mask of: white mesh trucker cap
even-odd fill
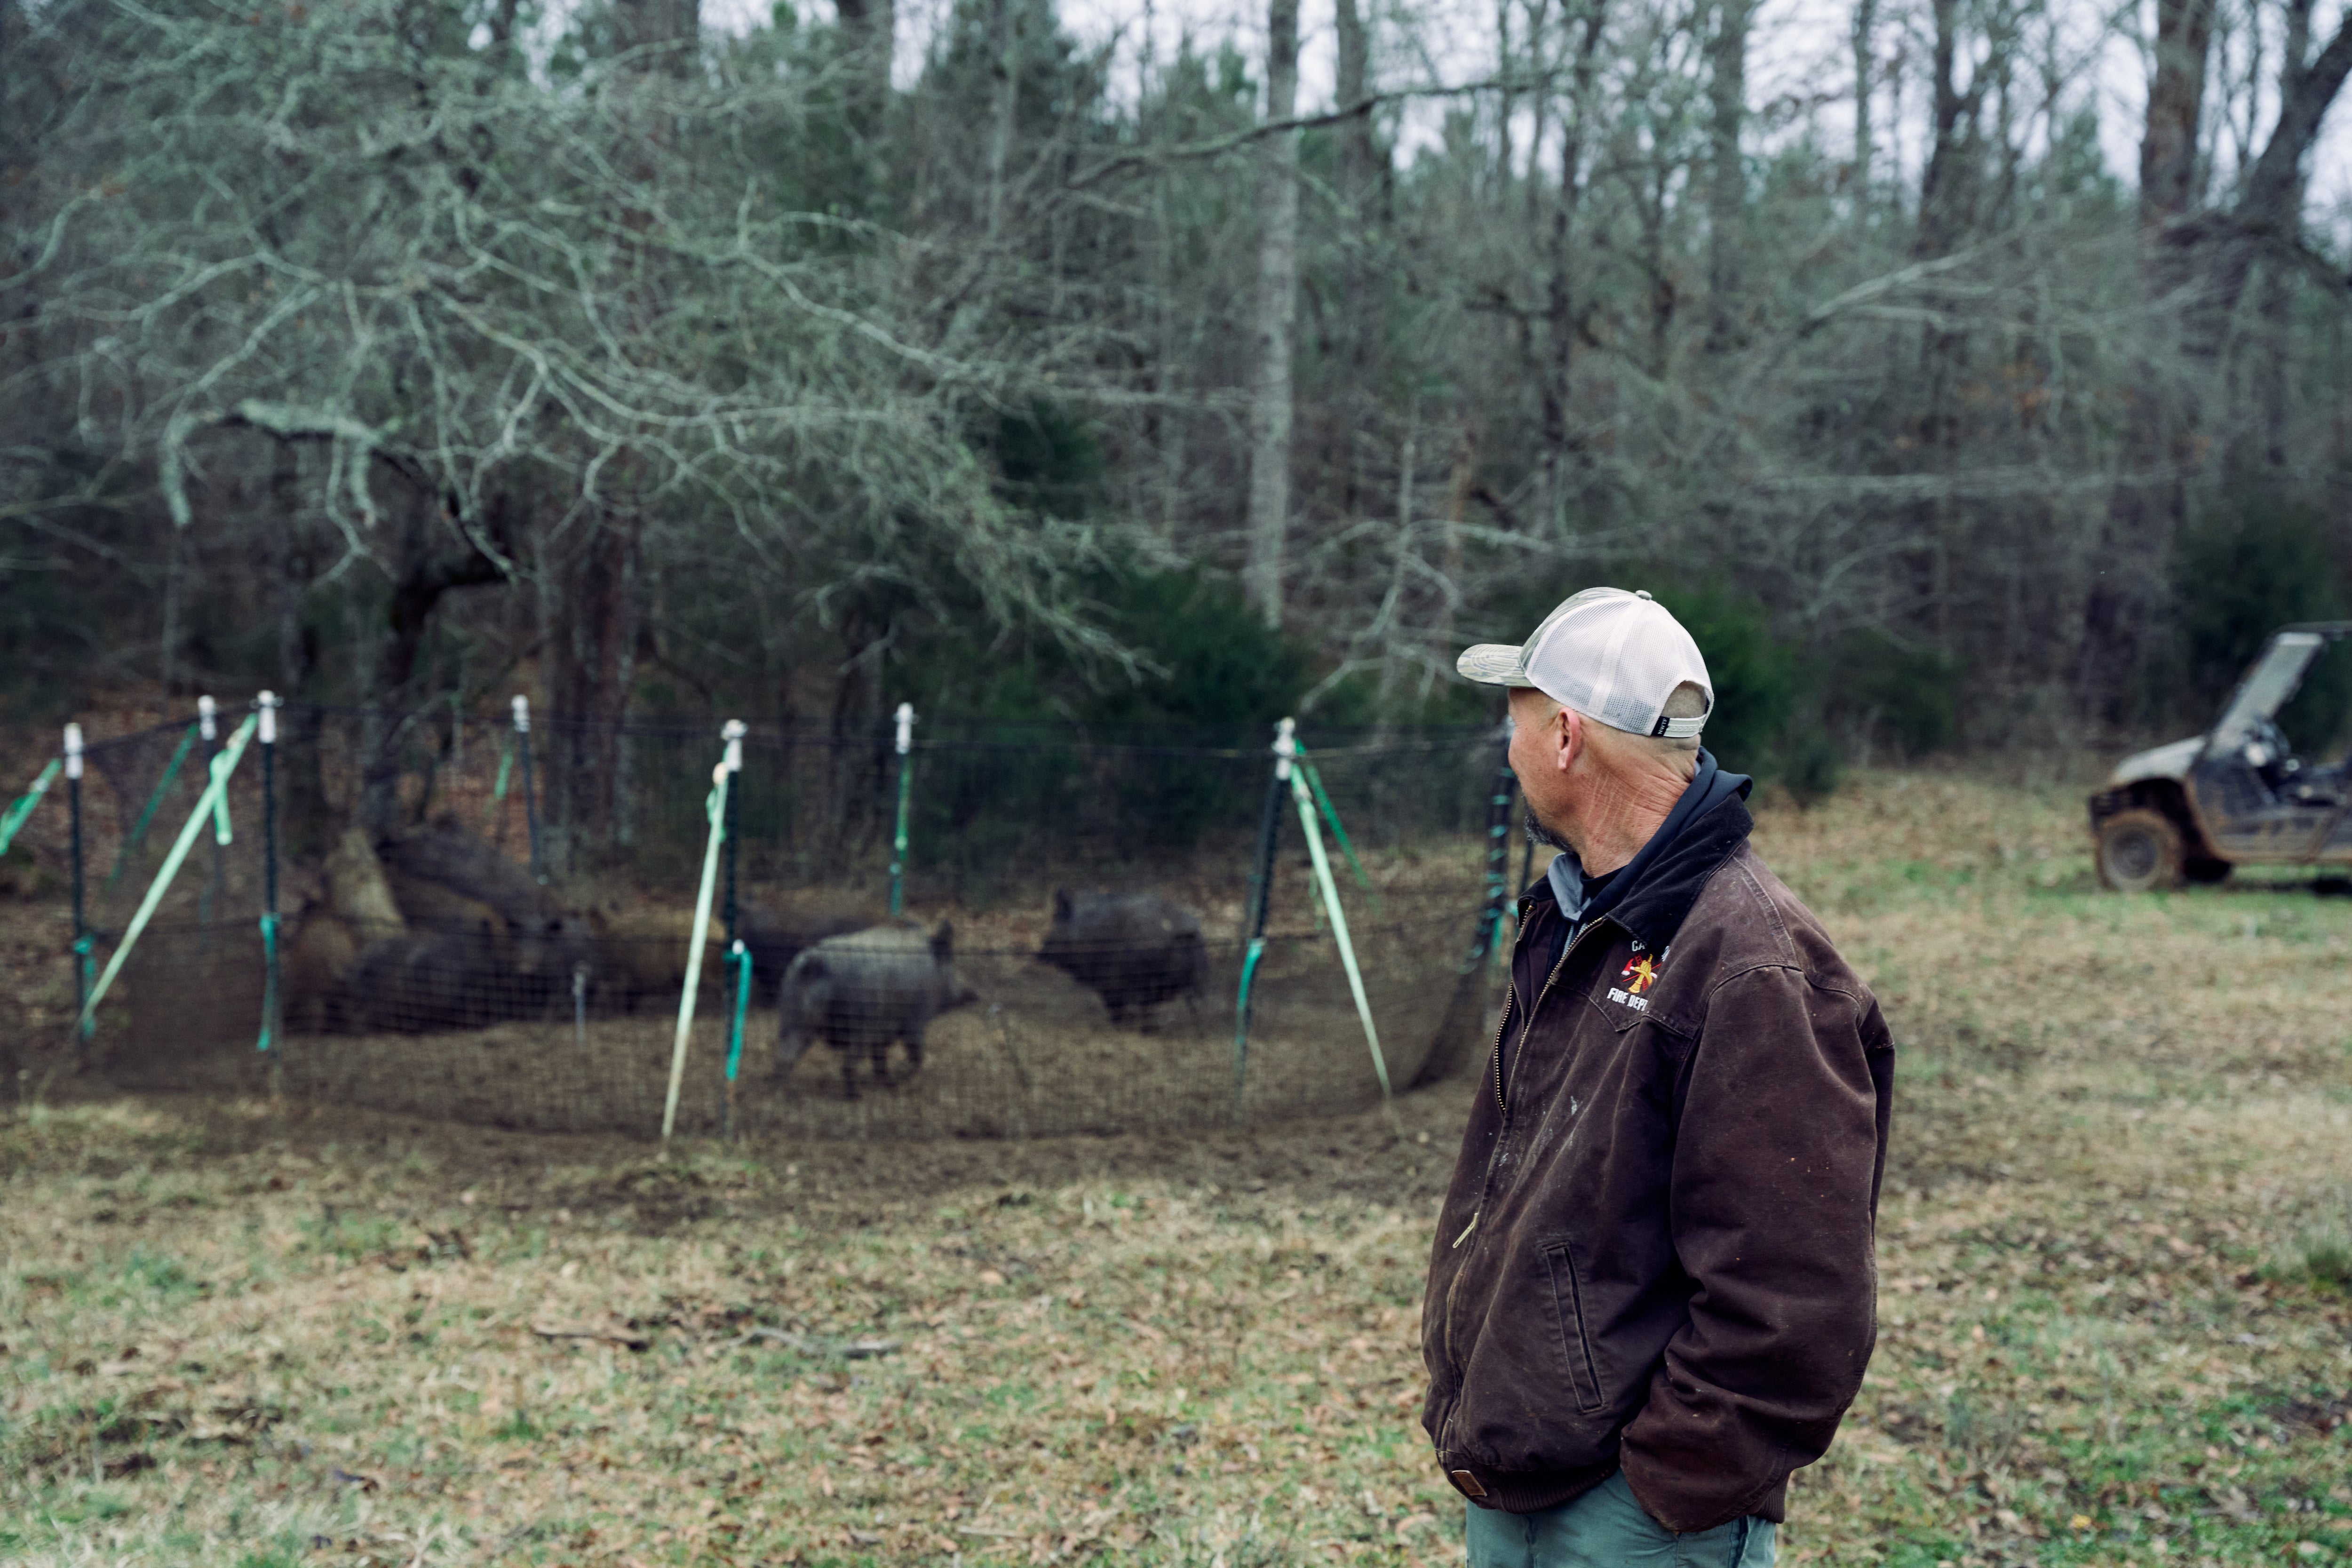
[[[1456,660],[1459,674],[1477,683],[1538,689],[1560,703],[1617,730],[1649,736],[1685,739],[1699,736],[1707,717],[1667,718],[1662,710],[1675,688],[1687,681],[1705,691],[1710,715],[1715,696],[1703,658],[1686,629],[1646,592],[1596,586],[1576,594],[1556,607],[1520,647],[1490,643],[1467,648]]]

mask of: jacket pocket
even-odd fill
[[[1585,1321],[1584,1292],[1570,1239],[1562,1236],[1544,1242],[1541,1251],[1550,1279],[1559,1347],[1579,1407],[1584,1414],[1599,1414],[1606,1409]]]

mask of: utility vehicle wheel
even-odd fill
[[[2233,864],[2227,860],[2201,858],[2188,858],[2184,866],[2184,874],[2188,882],[2204,885],[2219,885],[2228,880],[2233,870]]]
[[[2098,876],[2103,885],[2117,891],[2138,892],[2179,888],[2184,877],[2184,849],[2181,833],[2172,822],[2158,811],[2138,807],[2116,814],[2102,824],[2097,836],[2095,856]]]

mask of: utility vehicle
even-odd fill
[[[2273,633],[2206,733],[2127,756],[2089,802],[2098,878],[2110,889],[2141,891],[2224,880],[2238,865],[2352,865],[2352,784],[2342,757],[2326,763],[2299,757],[2276,720],[2328,646],[2352,635],[2352,622],[2292,624]]]

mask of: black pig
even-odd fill
[[[1113,1024],[1147,1023],[1150,1006],[1184,995],[1196,1005],[1207,980],[1207,959],[1197,914],[1153,893],[1077,893],[1055,890],[1053,924],[1036,957],[1100,994]]]
[[[777,1078],[784,1078],[819,1037],[841,1053],[845,1098],[856,1099],[856,1052],[868,1052],[877,1083],[888,1087],[887,1048],[895,1039],[907,1043],[910,1074],[922,1066],[926,1026],[937,1015],[977,999],[974,993],[958,984],[952,963],[952,927],[943,921],[929,936],[913,924],[890,925],[830,937],[802,952],[786,970],[780,989],[780,1023],[776,1063]]]

